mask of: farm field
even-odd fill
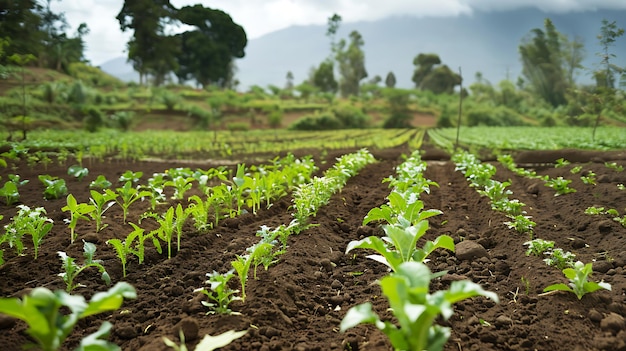
[[[59,250],[82,262],[83,240],[97,244],[96,257],[109,272],[112,282],[126,281],[136,288],[138,298],[124,301],[121,309],[80,320],[61,350],[75,350],[81,338],[96,331],[105,320],[114,324],[109,339],[125,350],[170,350],[163,342],[162,335],[178,342],[178,329],[183,328],[191,350],[205,334],[216,335],[229,330],[247,330],[246,334],[221,350],[384,350],[392,348],[384,334],[372,326],[358,326],[341,333],[339,326],[349,307],[369,301],[381,318],[393,320],[387,302],[375,281],[389,273],[385,265],[366,258],[372,251],[356,249],[345,255],[347,243],[383,232],[377,223],[361,224],[370,210],[385,204],[391,188],[383,180],[395,174],[396,168],[412,150],[405,145],[371,150],[376,162],[365,166],[309,220],[315,225],[289,238],[287,251],[267,271],[260,265],[255,278],[248,277],[245,302],[235,301],[229,306],[237,315],[207,314],[208,308],[200,304],[207,297],[193,290],[205,286],[206,273],[229,271],[233,260],[260,239],[255,235],[263,225],[273,228],[292,222],[292,195],[277,199],[271,207],[221,220],[213,229],[201,234],[189,220],[184,224],[181,245],[168,260],[166,249],[161,255],[151,244],[146,245],[145,261],[140,265],[133,256],[126,265],[127,277],[123,277],[122,265],[108,239],[123,239],[133,228],[124,222],[122,208],[114,204],[106,213],[106,227],[96,234],[94,221],[79,220],[76,228],[77,240],[70,242],[70,229],[63,223],[70,215],[62,209],[67,199],[44,200],[38,176],[44,174],[66,179],[69,193],[80,203],[89,201],[89,185],[99,174],[114,183],[128,170],[143,172],[144,178],[179,167],[207,169],[224,165],[234,171],[234,166],[216,161],[160,161],[84,160],[90,172],[80,181],[66,174],[71,162],[30,165],[24,159],[1,169],[3,184],[11,172],[31,181],[20,188],[20,203],[32,207],[44,206],[55,225],[40,245],[38,258],[33,260],[32,243],[26,241],[25,256],[18,256],[3,243],[5,263],[0,268],[0,295],[21,297],[33,288],[65,289],[65,284],[58,274],[62,272]],[[554,241],[555,246],[574,253],[577,261],[594,262],[592,280],[610,283],[612,288],[591,293],[578,300],[574,294],[563,292],[543,294],[543,289],[551,284],[568,282],[558,269],[545,265],[541,257],[525,256],[529,237],[505,226],[509,218],[491,208],[489,200],[472,187],[447,154],[426,142],[421,156],[427,166],[423,176],[439,184],[420,196],[425,209],[439,209],[443,214],[429,218],[430,228],[418,244],[445,234],[464,247],[474,244],[475,250],[450,252],[440,248],[431,254],[427,265],[433,272],[448,271],[431,282],[431,291],[447,289],[453,281],[468,279],[499,295],[499,304],[479,296],[454,305],[454,314],[446,321],[438,319],[439,324],[451,327],[452,334],[444,350],[626,350],[625,322],[626,310],[626,228],[606,214],[591,216],[584,213],[591,206],[617,209],[622,217],[626,211],[626,191],[617,186],[626,183],[626,172],[606,167],[605,161],[626,167],[626,154],[622,151],[527,151],[513,155],[521,167],[530,164],[539,175],[572,180],[570,187],[577,191],[559,196],[540,179],[520,177],[494,159],[484,160],[498,169],[493,178],[503,182],[510,180],[510,197],[523,202],[528,216],[535,222],[534,237]],[[5,351],[19,350],[29,340],[24,323],[0,316],[0,344]],[[295,157],[313,156],[319,177],[342,156],[358,150],[346,147],[323,152],[313,149],[297,152]],[[83,285],[72,292],[87,297],[107,289],[95,267],[79,274],[77,281]],[[129,208],[128,221],[137,224],[142,214],[151,209],[149,201],[138,201]],[[5,226],[16,213],[16,207],[1,204],[0,213],[5,217],[0,223]],[[148,231],[157,228],[153,218],[145,218],[140,225]],[[595,173],[596,185],[585,184],[579,176]],[[573,161],[556,169],[553,162],[562,157]],[[261,165],[260,157],[248,152],[249,159]],[[187,200],[170,200],[170,204],[188,205]],[[233,288],[241,289],[236,278],[231,280]],[[583,167],[578,173],[571,173],[574,167]],[[195,186],[188,194],[199,194]]]

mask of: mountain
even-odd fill
[[[464,15],[456,17],[395,17],[369,22],[342,23],[336,39],[347,38],[350,31],[357,30],[363,36],[366,67],[370,78],[379,75],[384,79],[389,71],[393,71],[397,79],[397,87],[412,87],[413,59],[418,53],[435,53],[455,72],[461,67],[466,84],[473,82],[476,73],[481,72],[483,76],[494,84],[507,77],[514,82],[521,73],[521,65],[518,53],[518,47],[522,39],[534,28],[544,28],[543,21],[547,16],[553,21],[558,31],[571,37],[582,37],[587,54],[583,65],[593,70],[599,59],[596,54],[599,50],[596,37],[600,30],[601,20],[605,18],[611,21],[626,18],[626,11],[603,10],[561,14],[548,14],[533,8],[502,12],[475,12],[471,15]],[[237,77],[240,81],[240,89],[246,89],[253,85],[265,87],[270,84],[284,86],[288,70],[292,72],[297,84],[308,78],[310,69],[330,55],[330,39],[325,36],[326,25],[292,26],[249,41],[244,58],[236,61],[238,69]],[[621,44],[625,38],[621,38],[612,49],[616,56],[614,63],[623,66],[626,59],[626,46]],[[115,72],[124,71],[110,61],[100,67],[105,71],[117,76]],[[577,77],[580,83],[591,83],[590,75],[586,73]],[[618,26],[626,25],[618,21]]]

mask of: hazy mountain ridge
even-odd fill
[[[437,53],[445,64],[455,71],[461,66],[466,83],[473,82],[476,72],[480,71],[484,77],[494,83],[506,78],[514,80],[520,75],[521,65],[517,49],[522,39],[534,28],[543,28],[543,22],[546,17],[552,18],[558,31],[571,37],[579,36],[583,39],[587,53],[584,65],[593,68],[600,59],[595,54],[600,51],[596,37],[600,30],[601,19],[616,20],[620,27],[626,26],[620,19],[626,18],[626,11],[614,11],[604,10],[592,12],[560,14],[549,14],[533,9],[503,12],[477,12],[470,16],[432,18],[396,17],[370,22],[342,23],[336,39],[347,38],[352,29],[359,31],[363,37],[366,65],[370,78],[379,75],[384,79],[389,71],[393,71],[397,79],[397,87],[412,87],[411,77],[414,69],[412,61],[417,54],[430,52]],[[252,85],[266,86],[270,84],[284,86],[287,72],[292,71],[296,84],[306,79],[311,68],[330,55],[330,39],[325,36],[326,26],[293,26],[249,41],[244,58],[236,61],[238,69],[237,76],[241,83],[239,89],[246,89]],[[117,58],[100,66],[103,70],[126,80],[133,75],[132,66]],[[626,67],[626,38],[620,38],[612,49],[617,56],[614,63]],[[586,73],[577,80],[584,83],[590,82],[590,76]]]

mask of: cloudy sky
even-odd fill
[[[470,15],[475,11],[502,11],[531,6],[550,13],[561,13],[573,11],[593,11],[599,9],[626,9],[626,0],[387,0],[383,1],[379,0],[170,0],[175,7],[200,3],[207,7],[220,9],[230,14],[234,21],[244,27],[249,39],[253,39],[268,33],[294,25],[324,24],[333,13],[341,14],[344,22],[375,20],[394,15],[433,16],[449,16]],[[87,49],[85,57],[95,65],[99,65],[111,59],[126,55],[124,51],[131,33],[122,33],[115,18],[122,7],[123,0],[61,0],[52,2],[52,11],[57,12],[64,12],[73,32],[81,22],[86,22],[91,31],[86,38]]]

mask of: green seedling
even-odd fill
[[[91,196],[89,200],[90,204],[94,207],[94,210],[88,214],[96,223],[96,233],[107,227],[108,225],[102,223],[104,214],[108,209],[114,205],[118,194],[113,191],[109,189],[105,189],[103,194],[95,190],[90,190]]]
[[[83,271],[88,268],[93,267],[97,268],[100,272],[103,281],[108,285],[111,283],[110,277],[104,266],[102,266],[101,261],[93,259],[97,247],[92,243],[84,242],[84,252],[85,262],[81,267],[76,263],[74,258],[70,257],[64,252],[57,252],[61,260],[64,272],[59,274],[63,279],[66,284],[66,290],[68,293],[79,287],[83,287],[83,285],[74,282],[77,276]]]
[[[31,235],[34,248],[34,259],[38,258],[38,251],[45,235],[49,233],[53,226],[53,220],[46,216],[46,210],[42,207],[38,207],[34,209],[24,205],[18,205],[18,211],[9,224],[5,225],[5,234],[0,239],[0,243],[4,242],[8,242],[11,248],[15,247],[18,255],[22,255],[24,250],[24,245],[22,241],[23,236],[27,234]]]
[[[581,172],[583,167],[581,166],[577,166],[573,167],[570,171],[571,174],[577,174]]]
[[[89,170],[87,168],[83,167],[80,165],[73,165],[68,168],[67,174],[68,172],[68,175],[73,176],[80,181],[86,176],[89,174]]]
[[[528,248],[526,252],[526,256],[534,255],[535,256],[541,256],[545,254],[550,252],[554,247],[554,241],[548,241],[538,238],[533,240],[525,242],[523,245],[528,246]]]
[[[551,251],[548,258],[544,259],[544,261],[547,265],[555,267],[561,270],[570,267],[574,266],[574,259],[576,255],[568,251],[568,252],[563,251],[560,247]]]
[[[95,207],[89,204],[83,203],[78,204],[76,200],[72,194],[67,195],[67,205],[60,209],[65,212],[70,211],[70,219],[68,222],[68,227],[70,228],[71,240],[71,244],[75,241],[77,237],[75,230],[77,223],[79,219],[88,220],[87,214],[88,215],[95,211]]]
[[[9,180],[15,184],[18,188],[21,187],[26,184],[29,183],[29,180],[22,180],[19,174],[9,174],[8,176]]]
[[[178,199],[176,200],[184,199],[184,195],[187,191],[191,189],[195,180],[194,178],[190,177],[176,176],[172,180],[164,182],[164,186],[175,187],[174,193],[172,199]]]
[[[515,229],[518,233],[523,234],[527,234],[528,232],[532,236],[533,229],[536,224],[534,221],[530,220],[531,216],[518,215],[511,217],[512,221],[508,221],[503,223],[510,229]]]
[[[601,215],[606,213],[604,207],[600,207],[592,206],[585,209],[584,213],[588,215]]]
[[[232,329],[216,336],[206,335],[204,337],[196,346],[195,351],[212,351],[228,345],[233,341],[241,337],[247,333],[247,331],[241,331],[237,332]],[[179,333],[179,337],[182,345],[178,345],[166,337],[162,337],[166,346],[173,348],[176,351],[189,351],[185,343],[185,339],[182,328]]]
[[[177,239],[177,250],[180,250],[181,243],[181,239],[183,232],[183,227],[189,215],[189,211],[187,211],[183,209],[181,204],[180,203],[176,206],[175,213],[175,218],[174,222],[176,231]]]
[[[506,198],[496,202],[491,202],[491,206],[493,210],[499,211],[504,213],[510,216],[515,216],[522,215],[526,213],[522,208],[526,205],[517,199],[510,199]]]
[[[340,327],[341,332],[361,324],[373,324],[387,336],[395,350],[420,350],[441,351],[451,334],[450,328],[434,324],[439,315],[444,320],[448,320],[453,314],[453,304],[475,296],[483,296],[499,303],[499,298],[495,293],[486,291],[479,285],[467,280],[452,282],[448,290],[440,290],[432,294],[429,293],[430,280],[439,275],[433,275],[425,264],[418,262],[405,262],[400,265],[396,271],[382,278],[379,283],[385,296],[389,302],[391,312],[398,321],[399,327],[389,321],[382,321],[372,309],[372,304],[368,302],[350,308],[341,322]]]
[[[211,198],[207,198],[207,201],[203,201],[199,196],[195,195],[189,197],[188,201],[193,203],[189,204],[187,208],[189,215],[193,220],[194,226],[197,230],[202,232],[208,230],[212,228],[212,223],[209,222],[209,211],[211,206],[210,199]]]
[[[273,244],[262,242],[262,241],[247,248],[248,254],[236,256],[236,260],[232,261],[231,264],[238,274],[241,286],[241,299],[244,303],[246,297],[245,290],[248,274],[252,265],[255,265],[255,271],[256,269],[256,265],[260,264],[263,257],[271,254]]]
[[[450,236],[444,235],[439,236],[433,241],[427,241],[422,249],[416,248],[417,241],[422,237],[429,228],[429,224],[426,219],[442,213],[441,211],[432,209],[423,211],[423,202],[418,200],[408,205],[400,193],[393,192],[388,196],[389,204],[370,210],[363,222],[363,226],[372,221],[384,220],[391,224],[381,226],[387,236],[381,237],[371,236],[358,241],[352,241],[347,245],[346,254],[357,248],[374,250],[379,254],[366,256],[369,258],[386,265],[394,271],[398,268],[401,263],[411,261],[424,262],[429,254],[439,248],[444,248],[454,252],[454,241]]]
[[[555,161],[555,168],[561,168],[566,166],[570,164],[570,162],[569,161],[564,159],[565,158],[560,158]]]
[[[132,183],[137,183],[141,178],[143,176],[143,172],[139,171],[140,172],[134,172],[130,170],[126,170],[119,178],[118,181],[121,183],[125,183],[130,181]]]
[[[617,188],[620,190],[626,190],[626,186],[623,184],[617,184]]]
[[[204,283],[210,285],[210,289],[204,288],[198,288],[193,292],[200,292],[206,295],[210,302],[202,301],[203,305],[212,309],[207,314],[217,313],[222,314],[239,314],[232,311],[229,307],[230,303],[241,300],[241,298],[235,295],[240,291],[232,289],[228,286],[228,282],[234,277],[234,268],[223,274],[213,271],[213,273],[207,273],[206,275],[209,279]]]
[[[594,172],[590,171],[588,171],[586,176],[581,176],[580,178],[583,183],[589,185],[596,185],[596,175]]]
[[[122,265],[123,272],[123,276],[126,277],[126,265],[128,261],[128,255],[131,254],[135,255],[138,259],[139,264],[143,263],[145,256],[145,240],[151,239],[160,252],[160,244],[158,238],[154,237],[154,231],[147,235],[144,234],[145,230],[132,223],[128,223],[133,227],[133,231],[127,235],[124,241],[114,238],[107,241],[108,244],[113,246]]]
[[[549,187],[555,190],[556,192],[554,196],[564,195],[565,194],[576,192],[576,189],[570,188],[569,185],[571,182],[571,180],[565,179],[562,177],[557,177],[546,181],[544,185]]]
[[[60,179],[49,175],[39,175],[38,178],[45,186],[44,193],[44,199],[51,200],[58,199],[68,194],[68,190],[64,179]]]
[[[174,219],[175,209],[174,207],[170,207],[164,214],[155,218],[159,226],[152,234],[156,234],[158,238],[166,242],[168,249],[168,259],[172,258],[171,257],[172,240],[174,233],[176,230],[176,223]]]
[[[484,186],[484,190],[478,190],[478,193],[489,198],[493,202],[497,202],[507,198],[507,196],[512,194],[512,191],[505,189],[512,183],[508,182],[500,182],[495,180],[491,180]]]
[[[122,187],[116,189],[119,196],[114,200],[122,207],[123,213],[123,222],[126,223],[128,212],[128,208],[135,202],[143,198],[151,195],[150,191],[143,190],[139,190],[136,188],[132,187],[132,181],[126,181]]]
[[[604,164],[606,168],[613,170],[617,172],[622,172],[624,169],[625,168],[621,165],[619,165],[615,162],[605,162]]]
[[[563,269],[563,272],[566,278],[568,278],[570,282],[567,284],[560,283],[551,285],[545,288],[543,292],[558,291],[566,291],[574,293],[579,300],[588,293],[591,293],[601,289],[611,290],[611,286],[609,283],[601,282],[598,283],[588,280],[592,273],[592,263],[585,264],[578,260],[572,267]]]
[[[101,174],[96,177],[96,179],[91,182],[89,186],[90,189],[101,189],[101,190],[109,188],[112,184],[110,181],[108,181],[104,175]]]
[[[15,183],[11,181],[7,181],[1,189],[0,187],[0,196],[3,197],[7,206],[10,206],[18,202],[19,202],[20,196],[18,189],[18,187]]]
[[[26,333],[35,340],[35,345],[26,345],[26,347],[37,347],[44,351],[58,351],[79,320],[94,315],[119,309],[124,299],[136,299],[136,290],[126,282],[119,282],[107,291],[95,293],[91,300],[87,303],[82,295],[69,295],[66,291],[58,290],[53,292],[43,287],[34,288],[30,293],[22,298],[0,298],[0,312],[23,321],[28,325]],[[112,325],[108,322],[104,322],[98,331],[85,337],[80,343],[78,350],[91,350],[110,351],[119,350],[118,346],[102,339],[111,331]]]

